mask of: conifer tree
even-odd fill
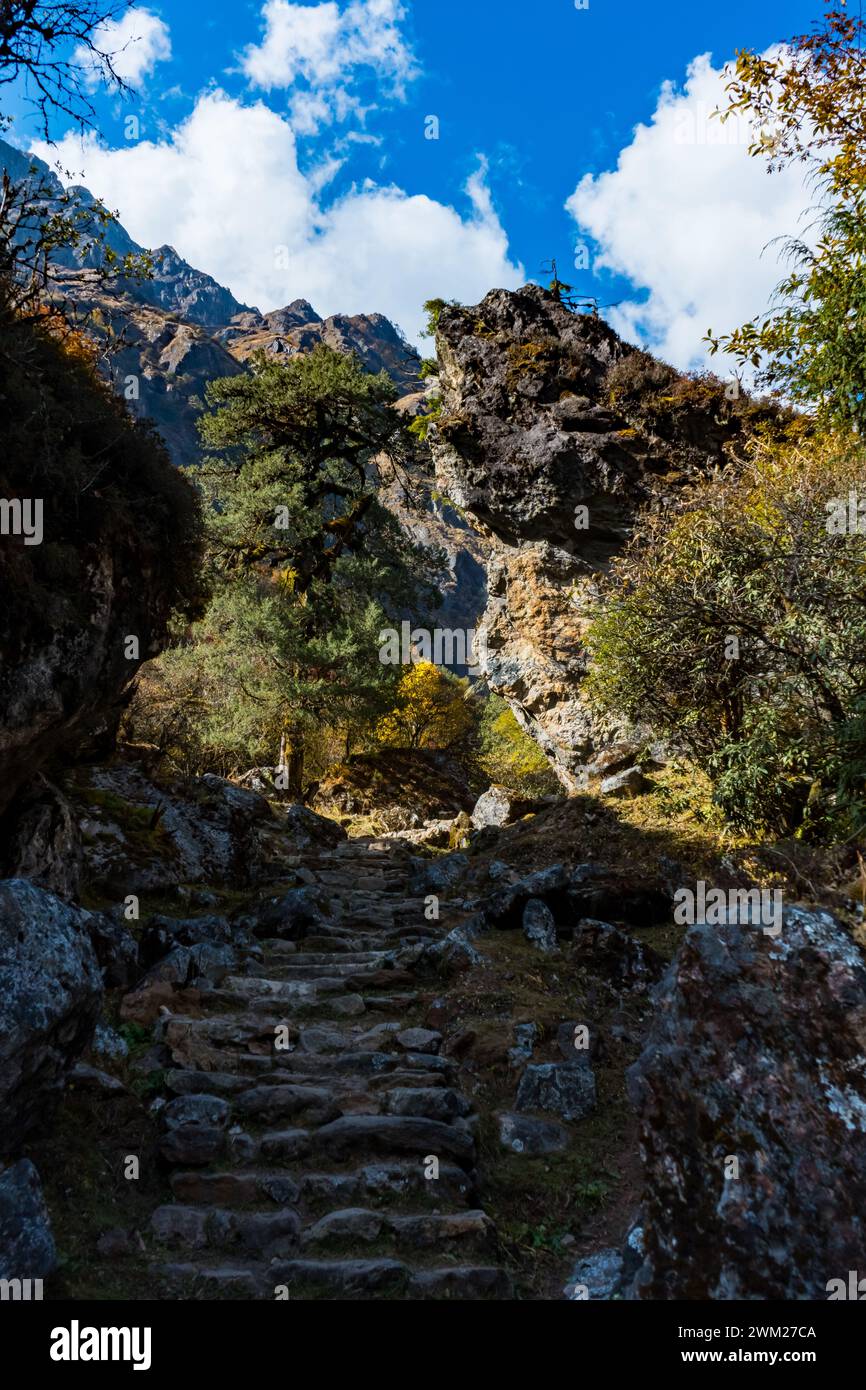
[[[406,611],[437,600],[433,579],[438,557],[413,545],[377,498],[378,483],[410,462],[413,442],[393,404],[397,391],[388,376],[367,374],[356,359],[321,346],[286,363],[259,353],[246,374],[209,383],[206,398],[213,411],[202,421],[201,434],[212,454],[196,473],[207,499],[209,569],[214,594],[206,616],[172,658],[198,688],[197,706],[203,742],[255,761],[285,765],[289,794],[302,795],[305,745],[312,726],[337,727],[375,721],[392,703],[396,672],[379,661],[380,629]]]

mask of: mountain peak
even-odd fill
[[[297,328],[313,324],[318,324],[323,321],[306,299],[298,298],[283,308],[271,311],[264,316],[264,321],[273,332],[283,334]]]

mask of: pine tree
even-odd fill
[[[379,660],[379,632],[408,608],[437,601],[432,575],[439,558],[412,545],[376,496],[380,480],[410,461],[413,442],[393,404],[397,392],[386,375],[368,375],[357,360],[322,346],[285,364],[260,353],[248,374],[209,383],[206,399],[214,411],[202,421],[201,433],[213,454],[196,474],[208,500],[208,555],[214,594],[206,616],[172,658],[197,685],[202,743],[259,762],[286,762],[290,795],[302,795],[305,745],[313,725],[336,727],[376,721],[392,703],[396,674]]]

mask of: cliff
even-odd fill
[[[584,770],[599,746],[624,731],[597,728],[580,694],[586,669],[585,630],[596,580],[628,538],[637,512],[646,505],[662,506],[686,480],[725,463],[729,451],[770,408],[746,399],[728,400],[722,381],[687,377],[622,341],[601,318],[575,313],[538,285],[513,292],[494,290],[476,307],[443,307],[438,321],[437,350],[440,364],[441,412],[429,431],[438,487],[487,540],[486,674],[491,687],[507,699],[520,722],[543,748],[564,786],[572,791],[584,783]]]

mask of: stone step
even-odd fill
[[[290,1299],[312,1295],[352,1298],[366,1295],[377,1296],[406,1293],[412,1277],[410,1269],[400,1261],[384,1258],[335,1260],[297,1259],[283,1262],[278,1260],[270,1266],[270,1274],[276,1286],[286,1286]]]
[[[441,1034],[414,1025],[407,1013],[420,999],[413,967],[423,945],[440,940],[464,908],[454,902],[444,924],[424,918],[425,899],[410,888],[418,873],[409,848],[386,841],[353,841],[299,857],[298,867],[307,883],[315,876],[330,903],[329,919],[300,941],[261,941],[257,958],[202,996],[201,1007],[160,1021],[156,1039],[166,1042],[175,1065],[165,1074],[172,1107],[219,1107],[219,1125],[172,1127],[159,1150],[175,1167],[169,1179],[174,1200],[153,1212],[154,1241],[176,1256],[153,1267],[174,1295],[200,1298],[461,1299],[509,1298],[508,1274],[485,1259],[496,1258],[494,1224],[477,1204],[475,1117],[469,1102],[453,1084],[460,1068],[452,1058],[440,1056]]]
[[[451,1088],[411,1087],[398,1086],[386,1091],[383,1097],[383,1113],[397,1116],[426,1118],[449,1123],[454,1119],[468,1116],[471,1112],[471,1105],[460,1093]]]
[[[315,1016],[355,1017],[365,1013],[367,1006],[360,993],[348,992],[345,981],[333,981],[334,989],[310,988],[310,993],[286,998],[275,992],[243,993],[232,990],[215,989],[208,992],[203,1002],[215,1011],[209,1021],[224,1019],[226,1006],[234,1002],[242,1003],[250,1020],[260,1019],[259,1032],[263,1034],[284,1026],[295,1018]]]
[[[235,1096],[232,1100],[232,1116],[261,1125],[270,1125],[276,1121],[301,1117],[307,1126],[323,1125],[339,1118],[341,1112],[332,1091],[324,1088],[297,1084],[269,1084],[254,1087]]]
[[[453,1266],[413,1270],[403,1262],[388,1259],[332,1261],[302,1259],[283,1262],[278,1260],[271,1265],[269,1274],[279,1286],[286,1289],[289,1297],[315,1296],[317,1291],[323,1296],[350,1298],[402,1295],[408,1299],[459,1299],[463,1301],[511,1298],[512,1290],[508,1275],[497,1266]]]
[[[366,994],[362,995],[365,1008],[368,1012],[378,1012],[402,1015],[422,998],[418,992],[398,993],[391,995],[376,994],[372,995]]]
[[[355,933],[349,932],[325,936],[320,934],[321,929],[317,929],[316,934],[303,938],[303,946],[330,959],[337,958],[341,959],[346,955],[367,954],[356,949],[359,943]],[[297,954],[298,943],[268,938],[263,944],[270,958]]]
[[[211,992],[211,996],[218,995],[221,1003],[226,1002],[227,997],[236,996],[242,1003],[254,999],[270,998],[275,1003],[290,1005],[294,1003],[311,1001],[324,994],[345,992],[347,987],[345,979],[336,974],[327,976],[320,970],[318,977],[313,980],[307,979],[292,980],[276,979],[254,975],[244,976],[230,975],[226,977],[220,989]]]
[[[209,1298],[216,1300],[244,1298],[253,1299],[274,1296],[269,1288],[266,1267],[246,1261],[239,1265],[227,1264],[209,1265],[188,1261],[181,1263],[153,1263],[150,1267],[150,1274],[164,1282],[171,1291],[178,1291],[177,1296]]]
[[[391,1244],[398,1250],[438,1249],[442,1254],[470,1247],[473,1253],[490,1253],[495,1242],[493,1222],[480,1210],[457,1213],[394,1213],[369,1208],[355,1207],[330,1212],[302,1231],[300,1241],[302,1250],[346,1252],[347,1247],[384,1242]]]
[[[496,1266],[455,1266],[417,1271],[413,1278],[409,1292],[410,1297],[416,1299],[453,1299],[463,1301],[481,1301],[489,1299],[508,1300],[513,1298],[512,1282],[506,1271]]]
[[[153,1214],[151,1228],[156,1241],[171,1249],[201,1250],[214,1249],[233,1254],[243,1253],[259,1258],[272,1258],[294,1254],[299,1247],[301,1224],[299,1213],[288,1207],[270,1212],[243,1212],[236,1209],[185,1205],[177,1203],[160,1206]]]
[[[475,1155],[475,1143],[471,1133],[462,1128],[425,1118],[379,1115],[352,1115],[341,1117],[316,1131],[313,1141],[316,1152],[325,1154],[338,1161],[358,1153],[393,1155],[397,1153],[421,1153],[439,1158],[446,1155],[463,1165],[472,1165]]]
[[[301,1199],[301,1186],[292,1177],[280,1171],[260,1170],[204,1172],[197,1170],[178,1170],[171,1175],[170,1183],[173,1194],[179,1203],[187,1205],[202,1205],[226,1208],[251,1207],[270,1202],[280,1206],[296,1207]]]
[[[280,963],[282,968],[291,968],[328,966],[326,973],[349,973],[353,967],[376,964],[394,958],[394,951],[348,951],[337,953],[330,951],[309,951],[300,949],[290,955],[290,959]],[[276,942],[274,946],[282,946],[295,943]],[[335,961],[334,955],[339,953],[339,959]],[[272,943],[266,942],[265,947],[269,948]],[[273,954],[280,955],[280,951],[276,950]],[[297,944],[306,946],[306,942]],[[272,953],[268,950],[268,957]]]
[[[435,1167],[421,1158],[405,1160],[386,1159],[365,1164],[354,1170],[336,1172],[311,1170],[295,1173],[300,1191],[300,1200],[305,1210],[360,1204],[374,1200],[378,1203],[390,1200],[424,1202],[438,1209],[450,1205],[464,1207],[475,1199],[474,1179],[462,1168],[446,1161],[439,1161]]]

